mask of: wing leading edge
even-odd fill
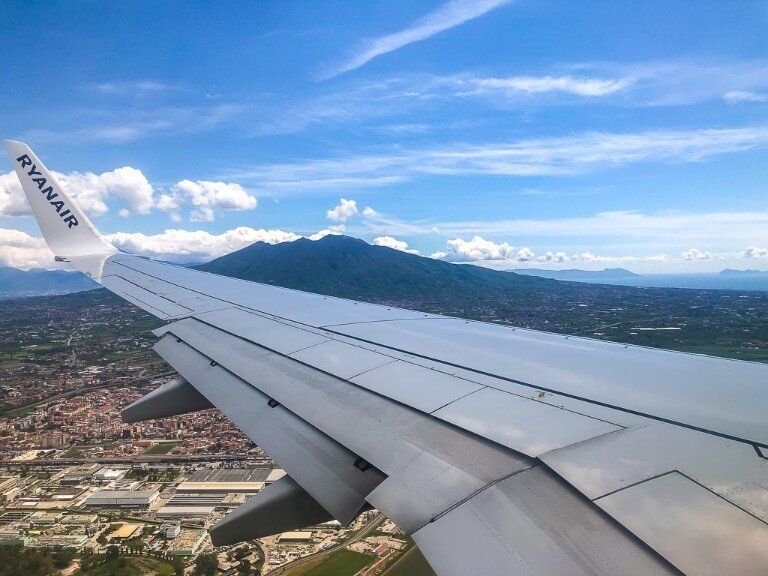
[[[438,574],[745,574],[763,574],[768,568],[768,427],[766,423],[768,366],[647,349],[478,323],[315,295],[197,272],[120,253],[105,241],[26,144],[5,143],[46,241],[57,256],[120,296],[166,321],[155,349],[183,376],[125,410],[127,419],[167,416],[214,405],[274,457],[290,477],[252,500],[212,529],[213,540],[223,544],[317,521],[329,515],[348,523],[365,506],[374,505],[411,533]]]

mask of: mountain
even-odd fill
[[[768,275],[768,272],[763,271],[754,269],[741,270],[729,269],[724,269],[718,274],[722,275],[735,276],[740,276],[745,275],[749,276],[754,275]]]
[[[468,299],[494,300],[501,291],[507,296],[523,297],[531,295],[555,283],[549,280],[512,274],[469,265],[459,265],[397,251],[390,248],[370,245],[362,240],[340,235],[329,235],[315,242],[304,238],[292,242],[273,245],[258,242],[240,250],[216,259],[196,268],[219,274],[307,291],[361,300],[395,302],[442,302]]]
[[[612,280],[630,278],[636,278],[640,276],[628,270],[621,268],[608,268],[598,271],[593,271],[576,269],[552,270],[533,268],[515,269],[509,271],[519,274],[536,276],[560,280],[577,281],[599,281],[602,279],[610,279]]]
[[[0,267],[0,299],[5,299],[39,295],[60,294],[92,289],[99,285],[78,272],[72,272],[61,270],[50,270],[34,269],[25,271],[9,267]]]

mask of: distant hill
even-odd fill
[[[533,268],[515,269],[509,271],[519,274],[536,276],[560,280],[575,281],[591,281],[595,282],[604,279],[611,279],[636,278],[641,276],[624,268],[608,268],[598,271],[593,271],[576,269],[552,270]]]
[[[768,272],[758,270],[754,269],[741,270],[729,269],[724,269],[718,274],[723,275],[735,276],[746,275],[768,275]]]
[[[28,296],[61,294],[91,289],[97,287],[97,284],[80,273],[61,270],[48,270],[34,269],[25,271],[9,267],[0,267],[0,299],[14,298]]]
[[[369,301],[412,302],[497,301],[500,294],[522,298],[553,289],[557,283],[550,280],[501,272],[469,265],[459,265],[409,254],[386,247],[370,245],[362,240],[340,235],[329,235],[315,242],[304,238],[291,242],[272,245],[260,242],[216,259],[196,268],[219,274],[307,291]]]

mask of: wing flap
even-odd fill
[[[193,348],[168,334],[155,346],[158,353],[171,364],[202,394],[255,442],[270,454],[288,474],[310,493],[325,509],[341,522],[348,523],[359,513],[369,492],[383,480],[383,475],[374,468],[363,471],[353,466],[357,456],[282,406],[270,402],[271,398],[215,363]]]
[[[471,574],[602,576],[656,576],[678,574],[675,570],[652,551],[642,546],[622,529],[540,465],[507,478],[475,495],[413,534],[414,539],[437,573],[443,576],[463,576]]]
[[[768,525],[678,472],[671,472],[605,496],[595,501],[599,506],[621,522],[638,537],[656,550],[684,573],[702,576],[719,576],[726,574],[737,576],[763,576],[768,565]]]

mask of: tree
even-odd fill
[[[53,561],[54,565],[57,569],[61,570],[69,566],[75,556],[75,550],[67,548],[59,549],[53,552]]]
[[[196,558],[194,564],[195,567],[193,573],[194,576],[214,576],[218,568],[218,560],[216,554],[212,553],[203,553]]]
[[[252,567],[251,563],[247,558],[243,558],[240,562],[237,569],[239,573],[246,575],[250,575],[252,572]]]
[[[178,557],[173,557],[170,563],[174,570],[175,576],[184,576],[184,562]]]

